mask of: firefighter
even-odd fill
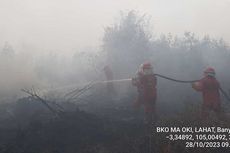
[[[142,105],[144,106],[145,116],[145,123],[150,124],[148,123],[155,122],[156,118],[155,106],[157,94],[156,93],[156,87],[157,81],[155,75],[154,75],[152,66],[148,61],[140,66],[138,71],[137,72],[135,77],[133,78],[132,79],[132,84],[137,87],[138,92],[138,96],[136,101],[135,104],[138,108],[141,104]]]
[[[215,75],[215,71],[213,68],[209,67],[204,72],[204,79],[203,77],[200,81],[193,83],[192,82],[192,87],[197,91],[202,92],[203,100],[202,108],[201,113],[201,117],[206,120],[209,115],[210,111],[214,111],[216,113],[217,117],[220,117],[221,107],[220,93],[219,90],[220,86],[218,81],[216,80]]]

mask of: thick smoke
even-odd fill
[[[162,74],[173,78],[185,80],[196,80],[203,77],[203,71],[208,67],[212,67],[216,69],[217,74],[217,78],[225,89],[229,89],[230,83],[229,81],[230,73],[226,71],[228,67],[230,59],[230,50],[222,39],[218,40],[205,36],[200,38],[191,32],[185,32],[183,37],[173,36],[170,34],[159,37],[154,37],[154,31],[149,28],[148,21],[149,21],[147,17],[138,15],[135,11],[131,11],[122,17],[119,23],[116,23],[112,26],[106,28],[105,31],[103,49],[107,54],[107,60],[112,67],[118,79],[132,76],[139,65],[147,60],[153,63],[155,73]],[[185,102],[192,102],[197,101],[198,94],[193,91],[190,84],[180,84],[160,79],[158,79],[158,89],[159,96],[158,101],[162,103],[166,102],[173,105],[176,103],[179,104]]]
[[[32,47],[28,48],[14,48],[9,42],[2,46],[0,59],[1,79],[0,86],[1,94],[1,98],[6,97],[18,96],[21,94],[20,89],[33,86],[40,90],[51,88],[61,87],[70,85],[99,80],[106,80],[103,71],[103,67],[109,65],[113,71],[115,79],[123,79],[132,77],[140,64],[146,61],[152,62],[155,72],[178,79],[187,80],[192,80],[201,78],[205,68],[210,66],[215,68],[217,73],[217,77],[225,89],[229,89],[230,84],[229,80],[230,76],[228,69],[230,58],[230,50],[222,39],[218,40],[205,36],[200,38],[191,32],[185,32],[184,36],[180,37],[169,34],[158,37],[154,34],[154,29],[151,28],[151,18],[146,15],[139,15],[135,10],[121,15],[120,20],[112,25],[105,28],[102,45],[97,48],[88,48],[80,50],[76,50],[71,54],[64,54],[65,51],[54,52],[36,49]],[[158,79],[159,101],[187,101],[193,96],[197,95],[191,88],[190,84],[179,84],[160,79]],[[127,90],[132,90],[129,83]]]

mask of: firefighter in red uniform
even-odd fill
[[[203,98],[202,113],[201,115],[203,119],[206,119],[209,115],[210,111],[214,111],[217,115],[219,117],[221,110],[221,103],[219,90],[220,86],[218,81],[216,80],[215,75],[215,70],[212,68],[207,68],[204,72],[204,78],[197,82],[193,83],[192,82],[192,87],[197,91],[202,92]]]
[[[132,80],[133,85],[137,87],[138,91],[138,97],[136,103],[135,102],[136,106],[144,105],[145,117],[145,122],[148,123],[154,122],[156,118],[155,105],[157,95],[156,92],[156,82],[157,84],[156,78],[153,72],[153,69],[151,64],[147,62],[141,65],[136,75]]]

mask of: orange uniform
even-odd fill
[[[141,77],[140,78],[140,87],[138,88],[142,88],[139,90],[142,90],[142,98],[140,99],[140,103],[144,105],[145,111],[146,112],[153,112],[155,108],[155,102],[157,97],[156,90],[157,92],[156,88],[156,84],[157,84],[156,78],[154,74],[149,74],[151,75],[144,75]]]
[[[205,77],[199,81],[194,83],[193,83],[192,87],[196,90],[202,92],[203,100],[202,113],[203,117],[207,117],[209,109],[210,110],[212,110],[216,112],[216,113],[220,112],[221,106],[221,102],[219,90],[220,86],[219,83],[214,76],[215,72],[214,69],[210,68],[208,68],[205,72]]]
[[[155,112],[155,106],[157,95],[157,90],[156,88],[157,80],[152,70],[151,64],[147,63],[146,63],[142,65],[141,66],[137,73],[137,76],[134,78],[132,80],[133,85],[137,87],[138,93],[138,97],[136,102],[136,106],[144,105],[144,110],[146,115],[145,118],[148,123],[152,122],[154,117],[156,117]]]

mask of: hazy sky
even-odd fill
[[[0,0],[0,46],[6,41],[10,42],[15,46],[19,46],[22,44],[27,44],[34,45],[37,47],[51,49],[69,50],[80,47],[89,46],[97,46],[101,41],[103,34],[103,27],[114,23],[119,15],[119,11],[125,11],[135,9],[141,13],[145,13],[152,16],[154,29],[153,29],[158,35],[162,33],[169,33],[181,35],[186,31],[191,31],[201,36],[207,34],[213,37],[218,38],[223,37],[230,44],[230,16],[230,0]]]

